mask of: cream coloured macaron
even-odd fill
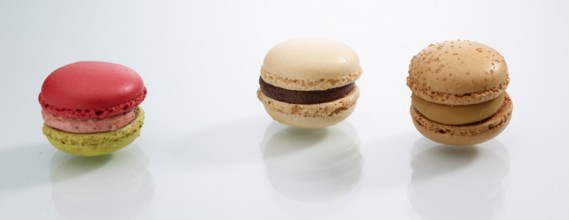
[[[266,54],[262,67],[259,81],[260,87],[257,92],[258,99],[262,102],[269,115],[275,120],[281,123],[297,127],[312,128],[319,128],[333,125],[347,118],[354,110],[359,94],[359,90],[355,83],[362,73],[358,57],[354,50],[342,43],[336,41],[324,39],[304,38],[286,41],[275,46]]]
[[[506,90],[509,83],[509,74],[505,60],[502,55],[492,48],[483,44],[472,41],[462,41],[447,41],[430,45],[414,56],[409,67],[409,74],[407,78],[407,85],[412,91],[412,100],[411,113],[415,127],[427,138],[440,143],[452,145],[472,145],[484,142],[497,136],[509,123],[513,108],[511,99]]]

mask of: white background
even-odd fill
[[[0,219],[569,219],[568,96],[569,7],[565,1],[342,1],[338,0],[278,1],[73,1],[34,1],[2,0],[0,8]],[[471,39],[490,45],[506,57],[511,79],[508,90],[514,101],[513,118],[508,128],[495,139],[474,147],[460,150],[439,145],[424,138],[413,127],[409,114],[410,92],[405,83],[410,58],[430,43],[456,39]],[[83,158],[66,155],[51,147],[41,132],[42,121],[37,97],[44,79],[53,69],[80,60],[98,60],[115,62],[131,67],[143,77],[149,93],[142,105],[147,117],[141,136],[127,148],[107,157]],[[260,67],[265,53],[278,42],[298,37],[321,37],[339,40],[353,47],[359,54],[364,73],[357,82],[362,92],[357,108],[347,120],[337,126],[315,131],[299,131],[273,122],[256,97]]]

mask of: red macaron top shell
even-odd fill
[[[143,101],[146,95],[146,90],[142,78],[133,70],[127,67],[117,64],[107,62],[93,61],[81,61],[61,67],[52,72],[45,80],[42,86],[38,99],[44,111],[55,115],[73,118],[102,118],[120,114],[134,109]]]

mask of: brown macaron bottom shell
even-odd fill
[[[298,104],[282,102],[271,98],[267,96],[259,89],[257,92],[258,99],[262,102],[268,114],[275,120],[281,123],[302,128],[321,128],[337,124],[347,118],[354,110],[360,94],[358,86],[356,86],[345,96],[336,100],[328,102],[313,104]]]
[[[478,144],[494,138],[506,128],[510,121],[513,108],[512,100],[508,94],[505,92],[504,101],[502,107],[491,117],[481,122],[464,125],[446,125],[435,122],[427,118],[420,113],[412,106],[410,110],[414,125],[421,134],[431,140],[442,144],[460,146],[468,146]]]

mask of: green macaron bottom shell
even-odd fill
[[[135,120],[121,129],[115,131],[96,133],[82,134],[78,134],[61,131],[44,124],[42,130],[50,143],[56,148],[64,152],[75,155],[89,157],[104,155],[110,154],[125,147],[134,141],[139,135],[144,122],[144,111],[138,106],[134,111],[136,115]]]

